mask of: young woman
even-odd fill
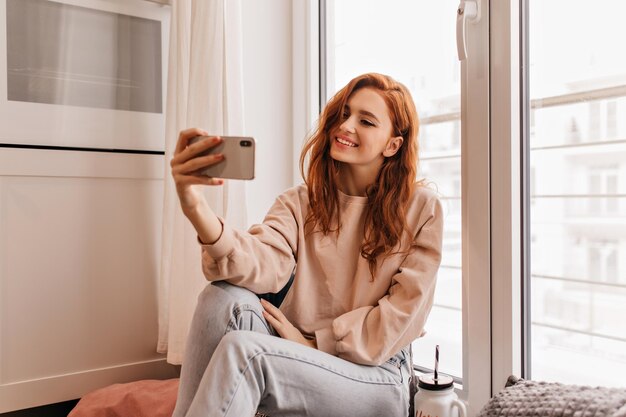
[[[253,225],[247,232],[234,230],[215,215],[193,185],[220,185],[223,180],[193,175],[198,169],[219,162],[222,157],[197,155],[220,142],[220,138],[210,138],[188,146],[189,138],[208,133],[196,128],[181,132],[171,166],[183,212],[197,230],[202,252],[202,268],[210,283],[199,297],[182,368],[179,392],[174,416],[253,416],[256,411],[275,416],[408,416],[410,367],[409,348],[412,341],[421,336],[432,304],[436,275],[441,258],[442,210],[435,193],[416,180],[418,154],[418,121],[414,103],[407,88],[387,76],[370,72],[354,79],[331,99],[321,115],[318,128],[303,149],[300,162],[305,183],[280,194],[261,225]],[[274,293],[287,290],[283,302],[277,307],[256,294]]]

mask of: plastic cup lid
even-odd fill
[[[433,373],[423,375],[418,378],[418,387],[421,388],[434,391],[447,389],[453,386],[454,379],[449,376],[444,374],[438,373],[438,377],[436,381]]]

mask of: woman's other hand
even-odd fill
[[[269,302],[264,299],[260,299],[261,303],[264,309],[263,314],[265,318],[279,334],[282,338],[296,342],[312,348],[317,348],[315,340],[306,339],[298,329],[292,325],[280,310]]]
[[[173,157],[170,162],[171,170],[174,181],[183,212],[187,213],[197,209],[204,199],[195,186],[196,185],[219,185],[223,184],[223,180],[218,178],[213,178],[201,175],[197,175],[198,170],[220,162],[224,159],[222,154],[214,154],[203,156],[198,156],[203,152],[221,143],[222,139],[218,137],[211,137],[189,145],[189,141],[196,136],[206,136],[209,134],[201,129],[191,128],[180,132]]]

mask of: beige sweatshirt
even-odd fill
[[[295,279],[280,308],[288,320],[305,335],[316,338],[318,349],[359,364],[380,365],[423,334],[424,326],[432,305],[437,271],[440,264],[441,254],[443,219],[441,204],[432,190],[420,186],[414,193],[408,211],[407,222],[415,244],[408,253],[393,255],[378,263],[375,278],[372,282],[368,263],[359,253],[363,242],[365,209],[368,203],[367,197],[348,196],[340,192],[341,232],[324,235],[319,232],[305,236],[304,225],[309,207],[307,187],[301,184],[279,196],[262,223],[251,227],[248,232],[237,231],[225,224],[222,236],[212,245],[202,245],[202,264],[204,273],[209,281],[225,280],[235,285],[247,288],[256,293],[278,292],[286,285],[295,266]],[[401,243],[402,251],[408,247],[411,240],[406,233]]]

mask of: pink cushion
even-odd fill
[[[144,380],[123,384],[115,384],[92,392],[84,396],[70,413],[68,417],[157,417],[171,417],[176,402],[179,379],[175,378],[166,380]]]

